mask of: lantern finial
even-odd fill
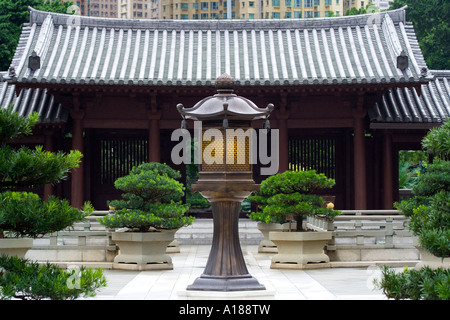
[[[215,85],[218,92],[219,93],[232,93],[234,89],[235,83],[234,79],[229,75],[225,73],[224,73],[216,79]]]

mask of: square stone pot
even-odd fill
[[[257,222],[257,229],[264,235],[264,239],[260,241],[258,248],[258,253],[278,253],[277,246],[269,238],[269,233],[272,231],[289,231],[289,223],[279,224],[281,223],[271,223]],[[291,229],[296,229],[296,224],[294,221],[291,225]]]
[[[173,270],[172,258],[165,253],[169,244],[174,241],[174,237],[176,230],[164,230],[159,232],[148,232],[144,233],[136,232],[112,232],[112,240],[119,246],[119,254],[114,258],[113,269],[134,270]]]
[[[16,256],[19,258],[24,258],[29,249],[33,247],[33,238],[2,238],[0,241],[0,255],[4,254],[8,256]]]
[[[307,231],[303,232],[269,232],[269,239],[278,247],[278,254],[274,255],[271,260],[271,264],[270,268],[275,269],[305,269],[326,268],[330,267],[329,258],[324,252],[324,248],[327,243],[332,237],[332,232],[328,231]]]

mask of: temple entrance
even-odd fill
[[[99,210],[103,210],[107,209],[107,201],[120,198],[121,191],[117,190],[114,186],[114,181],[118,178],[127,175],[133,167],[148,161],[148,132],[144,130],[95,130],[93,133],[91,149],[92,154],[91,165],[91,200],[95,209]]]
[[[325,174],[329,178],[335,179],[336,183],[332,189],[320,191],[324,195],[329,195],[336,196],[335,204],[337,209],[344,209],[347,205],[348,200],[346,195],[347,187],[346,175],[345,172],[346,168],[345,164],[348,153],[345,142],[345,130],[327,131],[321,131],[296,129],[289,132],[289,170],[295,171],[300,170],[309,170],[314,169],[316,172]]]

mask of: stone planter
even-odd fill
[[[272,231],[289,231],[289,223],[282,224],[278,223],[271,223],[257,222],[257,229],[264,235],[264,239],[260,241],[258,248],[258,253],[278,253],[277,246],[269,238],[269,233]],[[296,223],[292,223],[291,228],[296,229]]]
[[[0,255],[4,254],[8,256],[16,256],[19,258],[24,258],[29,249],[33,247],[33,238],[2,238],[0,241]]]
[[[415,266],[415,269],[419,269],[423,267],[427,266],[433,269],[436,269],[440,267],[446,269],[450,268],[450,257],[445,258],[443,259],[434,255],[422,248],[417,246],[417,248],[419,251],[421,257],[421,261]]]
[[[168,245],[174,241],[174,237],[176,230],[166,230],[159,232],[149,232],[145,233],[133,232],[112,232],[112,240],[119,246],[119,254],[114,258],[113,269],[134,270],[172,270],[173,268],[172,259],[166,252]]]
[[[272,257],[270,269],[305,269],[326,268],[330,267],[329,258],[324,252],[324,247],[332,237],[332,232],[328,231],[309,231],[305,232],[269,232],[269,239],[274,242],[278,249],[278,253]]]

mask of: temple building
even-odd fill
[[[171,150],[179,141],[171,141],[171,133],[180,126],[181,119],[176,107],[179,102],[189,108],[200,100],[215,93],[215,79],[225,72],[235,79],[235,93],[251,100],[263,108],[271,102],[275,107],[270,118],[271,129],[279,129],[280,172],[287,170],[315,169],[336,180],[336,186],[327,193],[336,196],[336,209],[391,209],[394,201],[398,200],[398,150],[421,150],[421,140],[430,128],[440,125],[445,118],[450,116],[450,72],[428,70],[417,41],[412,24],[405,20],[406,8],[366,15],[311,19],[217,20],[141,20],[86,17],[43,12],[30,8],[30,22],[25,25],[10,69],[0,73],[0,104],[3,109],[12,103],[17,112],[25,116],[35,110],[42,115],[33,135],[16,141],[20,144],[40,144],[49,150],[80,150],[84,155],[81,166],[72,172],[70,179],[55,186],[46,186],[42,192],[46,196],[52,193],[70,199],[73,206],[80,207],[84,201],[90,200],[96,209],[106,209],[106,201],[120,197],[113,183],[115,179],[128,173],[131,167],[144,161],[165,162],[185,174],[185,165],[174,165],[171,160]],[[257,183],[266,177],[259,175],[258,166],[254,166]],[[255,121],[254,128],[261,128],[261,123]]]

